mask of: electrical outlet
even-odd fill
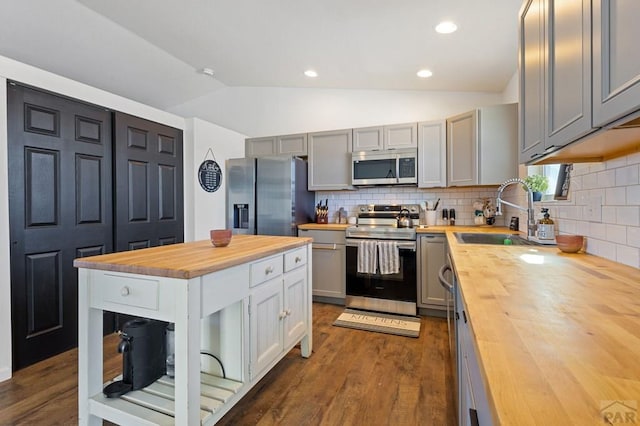
[[[602,196],[592,196],[587,199],[587,204],[584,208],[583,215],[584,219],[590,221],[595,221],[599,222],[602,218]]]

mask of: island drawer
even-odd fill
[[[159,290],[158,280],[152,279],[135,278],[119,275],[105,273],[97,276],[93,286],[94,296],[104,302],[155,310],[158,310]]]
[[[253,287],[261,283],[279,276],[283,274],[283,256],[281,255],[270,257],[263,260],[252,263],[250,268],[251,272],[250,283],[250,287]]]
[[[306,247],[305,247],[287,252],[284,256],[284,271],[286,272],[304,265],[307,263],[307,251]]]

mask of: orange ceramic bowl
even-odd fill
[[[579,235],[557,235],[556,238],[557,247],[562,251],[568,253],[575,253],[579,251],[583,248],[584,242],[584,237]]]
[[[210,239],[213,245],[217,247],[223,247],[227,246],[230,242],[232,237],[232,231],[229,229],[218,229],[210,231]]]

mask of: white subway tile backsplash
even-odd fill
[[[588,237],[602,240],[606,240],[607,235],[606,226],[605,224],[599,223],[590,223],[589,226],[589,230],[587,234]]]
[[[607,161],[604,166],[608,169],[614,169],[626,166],[628,164],[627,159],[626,157],[620,157]]]
[[[616,207],[610,206],[606,206],[602,208],[601,220],[597,220],[602,222],[605,223],[610,223],[614,224],[618,223],[617,218],[616,211]]]
[[[627,243],[629,246],[636,247],[640,248],[640,227],[627,227]]]
[[[627,244],[627,227],[620,225],[616,225],[606,224],[606,240],[616,243],[623,244]]]
[[[640,165],[635,164],[637,165],[633,165],[616,169],[615,172],[616,173],[615,184],[616,186],[633,185],[640,183],[639,179],[640,173]]]
[[[607,170],[602,172],[597,173],[597,186],[600,188],[607,188],[612,187],[616,185],[616,178],[617,170]]]
[[[626,199],[627,189],[624,187],[615,187],[611,188],[607,188],[605,192],[605,204],[610,206],[617,205],[625,205]]]
[[[623,264],[637,268],[640,268],[640,249],[626,246],[618,245],[616,255],[616,261]]]
[[[634,153],[629,155],[623,158],[627,159],[626,160],[628,165],[636,164],[640,164],[640,152],[636,152]]]
[[[640,205],[640,185],[633,185],[631,186],[627,186],[626,189],[626,204],[629,205]]]
[[[621,225],[640,226],[640,206],[629,206],[625,207],[619,207],[615,208],[616,214],[616,223]]]

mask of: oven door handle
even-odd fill
[[[438,278],[442,287],[450,293],[453,293],[453,285],[447,281],[444,275],[446,272],[451,271],[451,267],[447,264],[444,264],[440,269],[438,273]]]
[[[398,249],[403,250],[410,250],[415,252],[416,250],[416,243],[413,241],[398,241],[397,244]],[[358,244],[359,240],[347,240],[346,245],[348,247],[358,247]],[[371,240],[366,240],[369,241],[373,241]]]

